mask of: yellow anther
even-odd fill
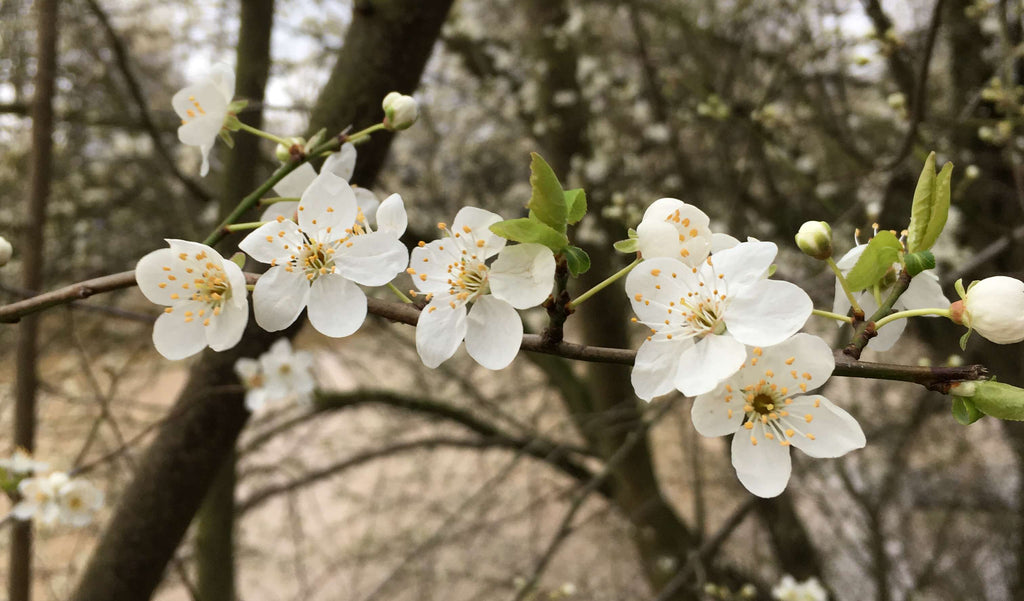
[[[753,354],[759,357],[763,355],[763,349],[760,347],[755,347],[751,350]]]
[[[173,308],[172,307],[168,307],[164,309],[165,314],[166,313],[171,313],[173,312]]]
[[[652,269],[651,272],[650,272],[652,276],[659,276],[661,272],[661,270],[659,269]]]
[[[743,427],[748,430],[752,430],[753,428],[753,422],[748,421],[748,422],[745,423]]]
[[[795,360],[795,357],[790,357],[785,360],[785,364],[788,365],[792,365]]]
[[[425,274],[421,274],[420,273],[419,278],[422,281],[426,281],[427,279],[427,275]]]
[[[805,421],[808,423],[812,422],[813,419],[813,415],[809,413],[804,416]]]

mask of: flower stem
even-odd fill
[[[413,301],[409,298],[396,287],[393,283],[388,283],[387,286],[403,303],[411,304]]]
[[[272,198],[265,198],[260,200],[259,203],[261,206],[274,204],[282,202],[293,202],[301,200],[299,197],[274,197]]]
[[[250,230],[256,229],[265,224],[267,222],[250,222],[235,224],[231,224],[224,227],[224,230],[231,232]]]
[[[950,311],[947,309],[933,308],[928,308],[924,309],[908,310],[893,313],[875,322],[876,329],[880,328],[885,325],[895,320],[918,316],[935,315],[939,316],[950,317]]]
[[[567,304],[569,308],[575,308],[617,280],[626,275],[642,261],[639,257],[631,263],[608,278],[598,284]]]
[[[384,123],[378,123],[353,134],[346,136],[346,142],[356,143],[361,142],[363,138],[367,138],[371,133],[385,129]]]
[[[824,317],[847,323],[852,323],[852,318],[848,316],[842,315],[835,313],[816,309],[812,309],[812,314],[822,317]]]
[[[827,264],[834,273],[850,304],[853,309],[859,312],[863,312],[856,300],[845,277],[833,258],[829,257],[826,261]]]
[[[241,130],[245,131],[283,145],[286,147],[291,147],[292,142],[241,122],[238,123]]]

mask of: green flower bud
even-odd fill
[[[949,393],[955,396],[968,398],[975,408],[985,414],[996,418],[1005,420],[1024,421],[1024,390],[1004,383],[991,380],[981,380],[977,381],[961,382],[952,385]]]
[[[10,242],[9,242],[4,238],[0,236],[0,266],[2,266],[9,262],[12,256],[13,252],[13,248]]]
[[[275,155],[278,160],[283,163],[288,163],[291,159],[292,155],[291,148],[297,145],[300,148],[304,148],[305,140],[300,137],[287,138],[291,145],[287,146],[283,144],[278,144],[275,150]]]
[[[384,126],[388,129],[394,131],[403,130],[415,123],[418,118],[418,105],[415,99],[410,96],[401,94],[397,92],[392,92],[386,95],[382,103],[382,107],[385,112]]]
[[[819,260],[825,260],[833,256],[831,228],[828,223],[821,221],[808,221],[801,226],[795,237],[796,243],[802,252]]]

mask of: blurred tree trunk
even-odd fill
[[[277,338],[292,334],[301,326],[302,319],[291,330],[272,334],[256,330],[254,322],[238,347],[221,353],[205,351],[192,367],[188,383],[169,413],[168,418],[138,466],[100,540],[72,597],[76,601],[149,598],[213,481],[231,452],[248,416],[242,392],[226,392],[222,385],[234,382],[233,365],[238,358],[259,356]],[[328,83],[314,109],[311,130],[324,126],[333,132],[357,120],[364,121],[381,117],[380,100],[391,90],[411,91],[417,84],[452,0],[425,2],[418,0],[363,0],[356,3],[352,22]],[[391,136],[376,136],[361,148],[357,180],[364,184],[372,182],[382,165]]]
[[[235,516],[236,454],[231,452],[214,481],[199,511],[196,535],[196,554],[197,590],[202,601],[232,601],[236,598],[235,533]],[[240,5],[240,24],[236,57],[236,96],[250,101],[249,108],[238,116],[243,122],[258,129],[263,128],[263,102],[271,65],[271,38],[274,16],[274,0],[250,0]],[[221,217],[227,216],[241,198],[258,186],[266,171],[260,151],[261,138],[241,133],[236,138],[234,148],[228,153],[220,203]],[[225,239],[224,245],[236,246],[243,234],[238,233]]]
[[[20,251],[23,270],[22,285],[27,290],[39,290],[43,288],[44,231],[52,165],[53,101],[56,70],[58,4],[56,0],[41,0],[34,5],[37,12],[37,38],[36,69],[31,114],[32,120],[29,186],[25,230]],[[39,315],[31,315],[21,320],[16,353],[16,392],[13,443],[31,452],[35,445],[38,379],[38,353]],[[10,570],[8,592],[10,601],[28,601],[31,597],[32,565],[32,522],[15,522],[11,529]]]

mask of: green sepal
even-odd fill
[[[244,269],[246,261],[246,255],[240,251],[233,254],[229,260],[233,263],[237,265],[240,269]]]
[[[587,201],[585,191],[581,188],[569,190],[564,192],[565,203],[567,210],[567,224],[576,224],[584,217],[587,211]]]
[[[778,265],[773,263],[769,266],[768,271],[767,277],[772,277],[775,273],[777,271]]]
[[[847,275],[846,279],[851,291],[859,291],[873,286],[883,278],[894,263],[898,261],[902,246],[896,236],[889,231],[883,230],[874,236],[857,262]]]
[[[589,255],[581,248],[574,246],[568,246],[563,251],[571,275],[576,277],[590,270],[591,262]]]
[[[232,114],[236,114],[244,109],[249,105],[249,101],[244,99],[239,99],[231,102],[228,107],[228,112]]]
[[[937,175],[935,171],[935,153],[931,152],[926,160],[914,193],[910,224],[908,228],[907,250],[912,253],[930,249],[941,233],[947,220],[950,206],[952,163],[946,163]]]
[[[904,259],[906,268],[910,276],[913,277],[926,270],[935,268],[936,262],[934,255],[931,251],[926,250],[905,255]]]
[[[954,284],[955,289],[962,300],[966,298],[967,292],[963,284],[962,278],[958,278]]]
[[[303,147],[305,152],[309,152],[315,147],[320,145],[323,140],[325,139],[327,132],[326,128],[322,128],[313,135],[309,140]]]
[[[638,239],[638,234],[637,230],[633,228],[629,228],[627,234],[628,232],[628,237],[632,239]]]
[[[538,153],[531,153],[531,196],[528,206],[532,213],[538,220],[557,232],[565,234],[568,215],[566,196],[556,175],[546,161]]]
[[[522,243],[539,243],[549,248],[554,252],[558,252],[570,245],[565,234],[556,231],[544,223],[535,218],[519,218],[495,223],[490,226],[490,231],[503,238]]]
[[[241,122],[238,117],[233,114],[228,114],[225,118],[221,131],[223,133],[225,130],[234,132],[240,130],[242,126]]]
[[[974,330],[969,326],[967,332],[960,338],[959,343],[961,350],[964,351],[966,350],[966,346],[970,337]]]
[[[981,419],[985,414],[979,410],[971,400],[963,397],[955,397],[952,401],[951,410],[953,416],[956,421],[962,425],[967,426]]]
[[[221,129],[218,134],[220,138],[225,144],[229,148],[234,149],[234,142],[232,137],[229,131],[225,129]]]
[[[627,239],[618,241],[613,244],[614,249],[619,252],[630,254],[636,253],[639,249],[638,241],[634,238],[627,238]]]

